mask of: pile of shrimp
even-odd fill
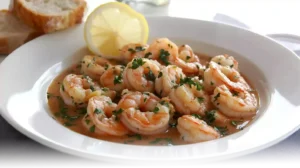
[[[207,65],[202,65],[199,58],[188,45],[183,45],[179,47],[167,38],[160,38],[155,40],[150,45],[132,44],[128,44],[121,49],[122,64],[117,64],[100,56],[86,55],[81,62],[81,75],[75,74],[69,74],[64,78],[63,83],[64,87],[60,89],[61,96],[66,104],[70,106],[82,106],[87,108],[87,113],[83,119],[82,123],[88,130],[91,126],[95,126],[95,133],[102,135],[123,136],[132,133],[144,135],[150,135],[163,133],[167,131],[170,127],[175,125],[181,138],[187,142],[199,142],[217,139],[223,136],[207,119],[207,113],[214,108],[214,123],[224,123],[228,122],[228,118],[245,118],[255,116],[258,104],[255,95],[250,92],[251,88],[239,72],[238,63],[232,56],[224,55],[219,55],[212,58]],[[86,119],[93,121],[88,124],[83,121]]]

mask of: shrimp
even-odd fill
[[[211,61],[218,63],[219,65],[228,67],[233,68],[236,70],[238,70],[238,62],[233,58],[235,57],[229,56],[226,54],[224,55],[219,55],[212,58]]]
[[[60,88],[60,93],[65,103],[66,104],[72,106],[83,103],[85,103],[86,99],[87,96],[94,91],[100,89],[100,87],[95,83],[87,76],[71,74],[68,74],[64,79]]]
[[[224,114],[229,117],[240,118],[252,117],[256,114],[257,108],[257,101],[255,96],[247,91],[242,91],[230,90],[226,85],[223,85],[216,87],[212,96],[211,95],[211,100],[216,107]]]
[[[143,58],[135,58],[134,60],[127,64],[127,66],[123,73],[123,79],[125,84],[127,88],[131,90],[142,91],[146,91],[153,92],[154,90],[154,82],[155,80],[158,76],[160,69],[160,64],[156,61]]]
[[[171,90],[175,85],[179,84],[180,80],[181,79],[186,77],[184,73],[183,74],[182,69],[174,65],[168,65],[167,67],[163,67],[161,71],[155,81],[155,89],[157,93],[158,94],[163,97],[164,97],[168,96],[171,91]]]
[[[91,120],[91,119],[87,113],[82,119],[82,124],[84,127],[85,128],[91,132],[93,132],[98,135],[107,135],[106,133],[100,130],[96,127],[95,126]]]
[[[125,89],[125,85],[123,81],[123,72],[125,68],[124,66],[120,65],[115,65],[117,66],[112,66],[106,70],[100,78],[100,82],[101,86],[103,86],[116,91],[119,92]]]
[[[158,38],[151,43],[149,47],[145,52],[149,54],[148,58],[150,59],[157,60],[161,63],[165,65],[169,65],[170,63],[168,59],[170,56],[171,55],[177,55],[178,53],[178,48],[176,44],[171,41],[167,38]]]
[[[132,132],[145,135],[149,135],[161,133],[165,132],[168,129],[170,117],[170,113],[174,113],[173,106],[169,102],[167,98],[160,99],[153,94],[147,92],[143,93],[139,92],[130,92],[126,91],[129,93],[123,95],[118,105],[118,109],[122,109],[121,118],[122,123],[128,127]]]
[[[199,75],[203,75],[205,67],[206,66],[204,66],[200,64],[200,60],[198,56],[194,54],[190,46],[186,45],[182,45],[179,49],[177,54],[170,55],[169,59],[170,63],[176,65],[181,68],[182,68],[183,72],[187,74]]]
[[[122,47],[121,52],[120,50],[122,58],[124,58],[124,62],[127,63],[133,60],[133,58],[142,58],[146,56],[147,57],[145,54],[146,49],[149,47],[146,43],[145,45],[143,44],[132,43],[128,44]]]
[[[81,70],[83,73],[83,74],[87,75],[93,79],[95,80],[99,80],[101,76],[105,71],[107,68],[111,66],[111,64],[107,59],[97,56],[87,55],[82,59],[81,64]]]
[[[117,106],[116,104],[112,102],[110,98],[105,96],[95,96],[91,98],[90,98],[88,103],[87,112],[88,115],[95,126],[97,128],[101,131],[107,134],[115,136],[122,136],[128,134],[130,131],[119,121],[117,119],[115,114],[113,114],[115,111]]]
[[[210,104],[210,99],[208,95],[203,89],[202,82],[197,78],[191,78],[187,77],[181,80],[181,84],[173,88],[170,93],[169,96],[177,111],[182,114],[197,114],[204,115],[205,111],[209,108]]]
[[[214,128],[208,125],[207,124],[206,122],[195,117],[190,115],[183,115],[182,117],[178,118],[178,122],[177,129],[179,132],[183,140],[189,142],[198,142],[207,141],[220,138],[221,136],[219,132],[214,129]]]
[[[209,64],[209,68],[205,70],[204,75],[204,84],[205,90],[209,92],[213,91],[215,87],[219,86],[224,84],[231,89],[237,90],[240,91],[246,90],[250,90],[250,87],[245,80],[236,69],[229,67],[222,66],[212,61]]]

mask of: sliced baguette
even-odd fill
[[[17,48],[28,41],[33,39],[38,36],[42,34],[42,33],[36,31],[28,26],[22,22],[16,17],[11,13],[6,10],[0,10],[0,53],[1,55],[5,55],[9,54]]]
[[[48,33],[68,28],[74,26],[74,25],[82,22],[82,20],[86,6],[85,0],[11,0],[10,9],[11,11],[25,23],[34,29],[41,32]]]

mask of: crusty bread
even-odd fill
[[[42,34],[42,33],[36,31],[28,26],[22,22],[16,17],[11,13],[6,10],[1,10],[0,13],[0,55],[4,54],[6,55],[10,53],[17,48],[26,42]]]
[[[11,0],[10,9],[11,11],[25,23],[34,29],[41,32],[48,33],[68,28],[82,22],[82,20],[86,6],[85,0]]]

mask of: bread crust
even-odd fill
[[[86,2],[83,0],[74,0],[80,2],[79,6],[75,9],[71,11],[69,11],[67,15],[47,15],[40,13],[38,13],[26,7],[21,0],[11,0],[10,10],[27,25],[40,32],[49,33],[68,28],[73,26],[82,22],[82,20],[86,6]]]

